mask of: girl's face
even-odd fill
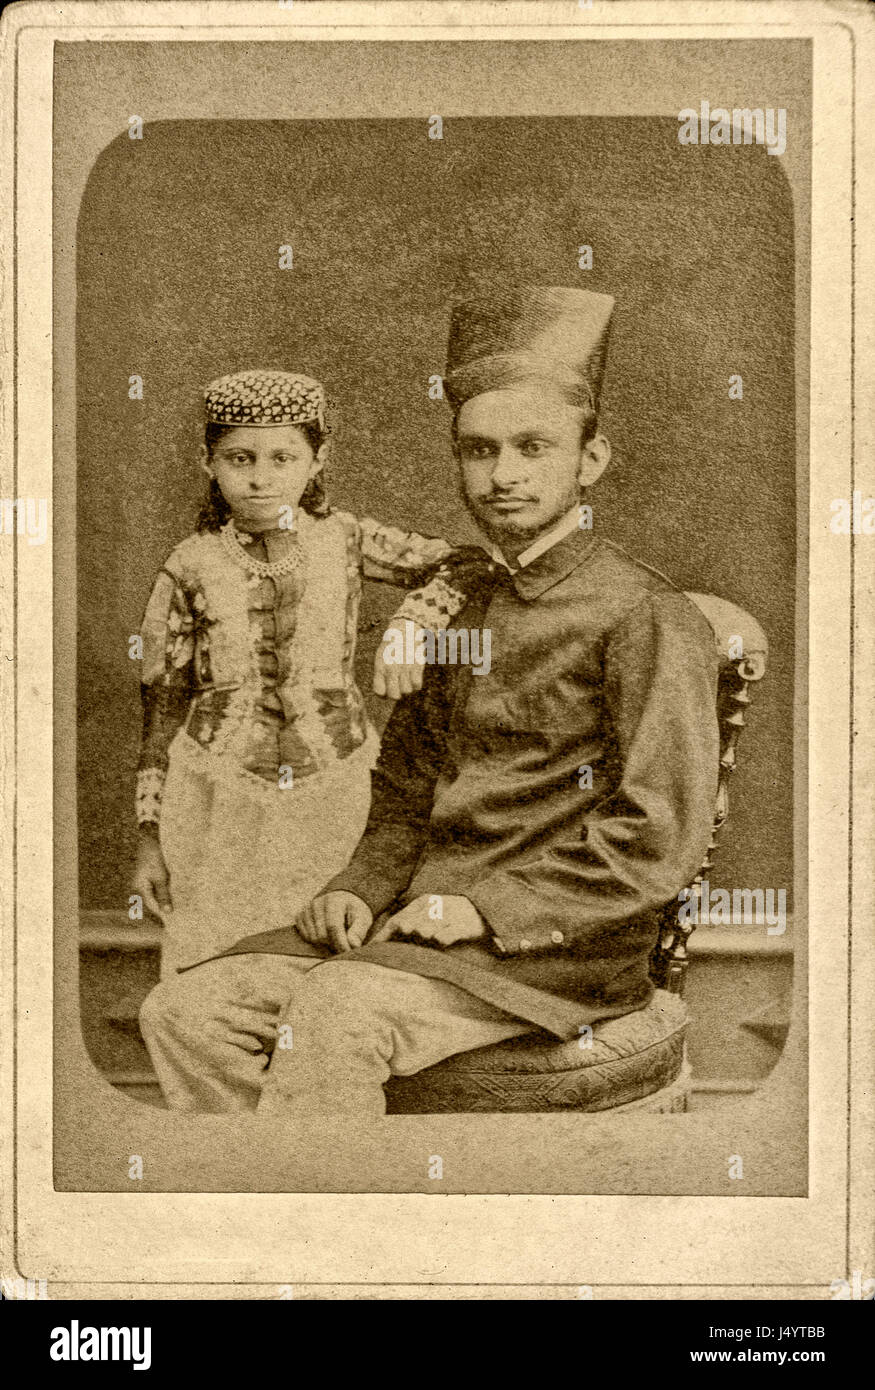
[[[252,534],[277,529],[281,522],[288,528],[288,513],[281,508],[296,508],[307,483],[320,470],[322,449],[316,454],[301,429],[292,425],[233,428],[215,444],[208,467],[215,477],[237,523]]]

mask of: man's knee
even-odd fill
[[[164,980],[157,984],[147,996],[140,1008],[139,1015],[140,1024],[144,1034],[165,1032],[169,1029],[177,1032],[200,1026],[210,1011],[210,991],[204,989],[204,981],[196,979],[197,971],[191,971]]]
[[[308,1030],[315,1030],[320,1034],[363,1036],[393,1014],[399,1003],[396,993],[399,972],[361,960],[345,960],[336,956],[309,972],[289,1011],[289,1020],[296,1020]]]
[[[300,983],[312,969],[312,959],[254,954],[250,956],[219,957],[159,982],[147,997],[140,1010],[140,1022],[145,1031],[171,1032],[178,1036],[224,1034],[229,1018],[248,1025],[255,1019],[273,1017],[295,993]]]
[[[171,979],[157,984],[146,997],[139,1010],[139,1019],[141,1031],[146,1035],[163,1030],[171,1013],[176,1012],[172,1003],[172,995],[177,980]]]
[[[392,973],[384,967],[334,958],[310,971],[295,1001],[295,1013],[306,1016],[330,1030],[354,1020],[372,1016],[385,1002],[384,978]]]

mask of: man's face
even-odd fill
[[[548,385],[534,384],[484,393],[463,403],[456,420],[456,444],[466,505],[485,534],[505,551],[519,551],[562,518],[579,500],[582,480],[581,411],[568,405],[557,391]]]

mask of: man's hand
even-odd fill
[[[402,624],[386,630],[376,653],[374,663],[373,690],[376,695],[396,700],[420,690],[423,684],[425,664],[416,662],[410,664],[400,663],[393,659],[386,660],[387,654],[391,654],[390,649],[397,648],[399,632],[403,640],[406,632]],[[419,625],[415,625],[417,632],[422,630]]]
[[[168,871],[160,847],[157,828],[147,824],[140,827],[136,862],[132,885],[133,891],[141,897],[144,905],[152,915],[163,921],[172,908]]]
[[[368,944],[398,936],[415,937],[442,947],[447,947],[458,942],[481,939],[487,936],[488,929],[471,901],[462,896],[424,895],[414,900],[386,921],[369,940]]]
[[[310,943],[329,946],[335,953],[345,952],[361,945],[373,921],[373,912],[363,900],[351,893],[340,891],[322,893],[314,898],[296,919],[295,926],[302,937]]]

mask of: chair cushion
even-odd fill
[[[673,1082],[682,1071],[687,1012],[680,996],[659,989],[644,1009],[594,1025],[590,1046],[581,1047],[582,1038],[560,1043],[538,1032],[454,1056],[411,1077],[396,1077],[386,1086],[388,1113],[483,1112],[602,1111],[648,1096]]]

